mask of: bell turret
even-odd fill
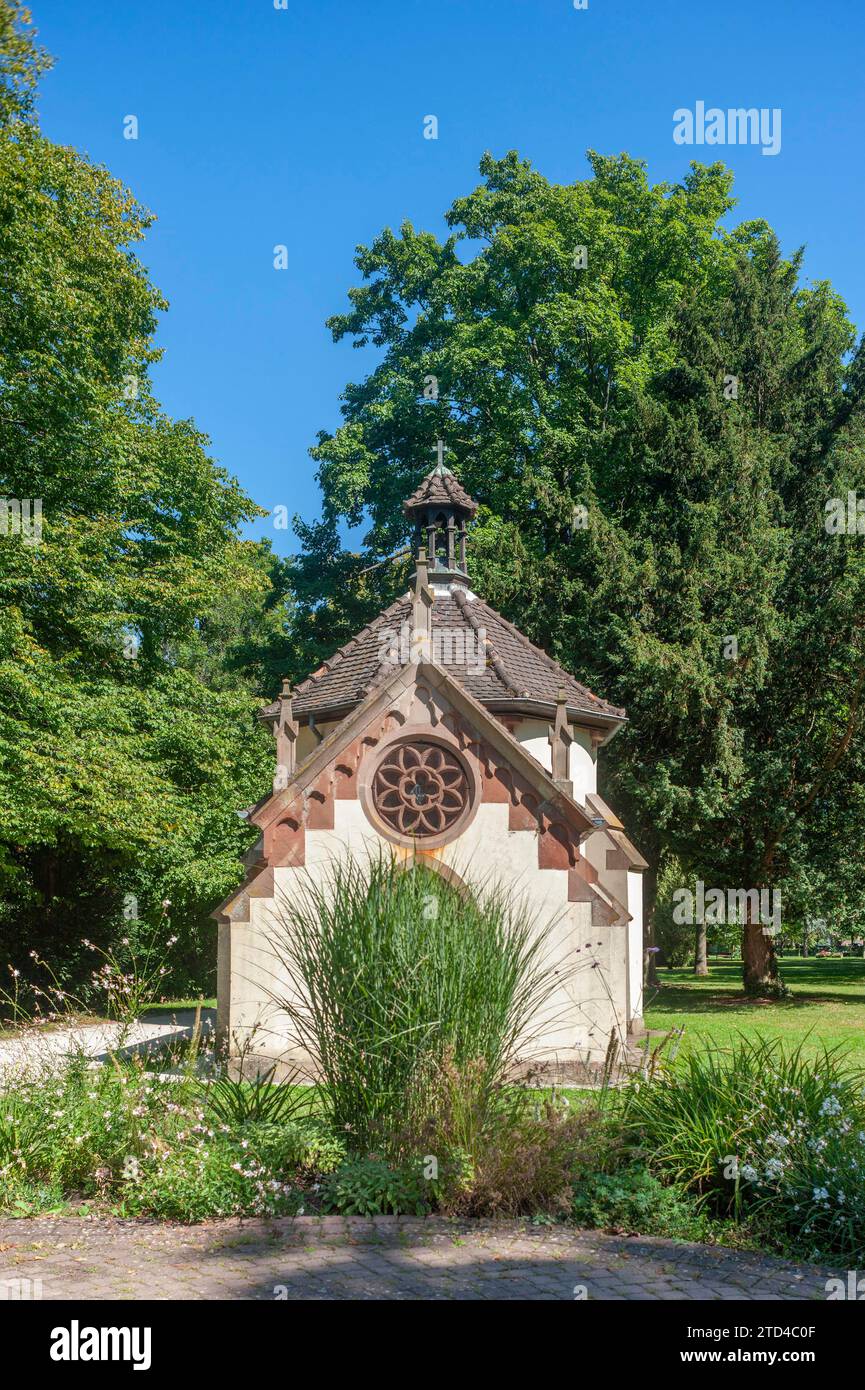
[[[457,584],[468,587],[467,558],[467,523],[477,512],[477,504],[465,491],[453,473],[443,462],[444,446],[439,439],[437,464],[403,505],[404,512],[414,523],[413,553],[416,565],[422,547],[426,550],[429,583]]]

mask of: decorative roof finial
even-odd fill
[[[555,721],[549,730],[549,740],[551,747],[551,769],[553,780],[570,795],[572,795],[572,783],[569,778],[569,750],[573,739],[567,718],[567,694],[564,686],[559,686],[557,693]]]
[[[429,659],[431,648],[432,620],[430,611],[435,598],[429,586],[426,548],[421,543],[417,556],[412,604],[411,661],[416,662]]]
[[[293,776],[297,766],[297,749],[298,725],[293,715],[291,681],[285,677],[282,682],[277,715],[273,728],[277,747],[277,766],[274,781],[274,791],[281,790]]]
[[[415,581],[414,591],[415,595],[419,595],[421,591],[428,586],[428,570],[427,553],[425,545],[421,544],[418,550],[414,577]]]

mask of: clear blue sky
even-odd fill
[[[310,520],[319,514],[320,498],[308,452],[318,430],[339,423],[339,394],[347,380],[362,376],[363,355],[333,343],[324,325],[356,280],[354,246],[404,219],[441,234],[445,208],[476,185],[478,158],[516,148],[553,181],[586,177],[585,149],[645,158],[652,181],[681,179],[691,157],[722,158],[736,171],[737,220],[762,215],[776,228],[787,251],[806,243],[805,276],[830,279],[846,299],[860,332],[865,323],[863,142],[865,7],[857,0],[596,0],[581,12],[568,0],[289,0],[282,11],[270,0],[145,0],[31,0],[41,40],[58,61],[43,85],[40,110],[45,133],[108,165],[159,218],[139,254],[171,305],[158,334],[166,355],[154,374],[157,393],[171,414],[192,417],[213,440],[213,453],[266,508],[282,504]],[[756,147],[684,148],[673,143],[673,111],[701,100],[709,106],[782,108],[782,151],[768,158]],[[254,533],[269,535],[282,553],[298,548],[294,535],[263,522]],[[289,270],[273,270],[273,246],[288,246]],[[123,117],[139,117],[139,140],[123,139]],[[438,141],[422,138],[424,115],[439,119]]]

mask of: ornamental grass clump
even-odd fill
[[[739,1036],[730,1049],[693,1050],[650,1081],[633,1081],[623,1099],[623,1121],[626,1133],[641,1148],[656,1171],[694,1191],[717,1214],[749,1221],[781,1244],[806,1257],[865,1258],[865,1074],[849,1065],[840,1048],[826,1049],[817,1058],[806,1053],[803,1044],[788,1052],[779,1040]]]
[[[281,902],[281,927],[277,948],[292,988],[274,1000],[287,1016],[294,1043],[307,1054],[327,1114],[336,1131],[346,1133],[356,1154],[378,1153],[399,1161],[416,1156],[407,1152],[405,1135],[418,1134],[436,1106],[441,1068],[446,1061],[460,1079],[459,1092],[448,1104],[472,1130],[474,1145],[519,1059],[541,1027],[549,1024],[556,994],[565,980],[566,964],[551,952],[553,924],[538,927],[525,910],[490,883],[471,894],[419,865],[405,867],[385,855],[365,861],[336,860],[322,882],[306,877],[293,899]]]

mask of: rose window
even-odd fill
[[[461,760],[447,748],[433,743],[413,742],[398,745],[387,754],[376,770],[372,789],[375,808],[382,820],[394,831],[404,836],[431,837],[443,834],[456,824],[468,809],[470,801],[469,779]]]

